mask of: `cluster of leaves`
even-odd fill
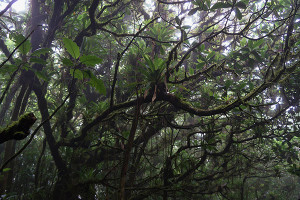
[[[280,0],[264,1],[212,1],[208,0],[172,1],[75,1],[41,1],[39,11],[47,9],[52,15],[45,18],[48,29],[41,29],[42,37],[23,37],[22,30],[16,29],[3,44],[9,46],[10,39],[15,42],[11,49],[18,50],[4,60],[0,73],[2,82],[1,87],[2,96],[0,117],[9,122],[8,113],[34,112],[36,117],[43,120],[43,128],[27,149],[16,161],[18,165],[6,167],[0,180],[9,180],[8,174],[20,170],[6,183],[7,197],[38,199],[53,198],[114,199],[242,199],[296,197],[296,192],[286,193],[289,189],[295,191],[299,188],[299,147],[299,68],[299,5],[297,1],[284,2]],[[17,185],[24,185],[26,178],[30,184],[21,189]],[[39,43],[42,48],[35,49],[33,43]],[[11,20],[2,21],[13,26]],[[6,150],[2,157],[9,155]],[[293,186],[285,188],[289,184]]]

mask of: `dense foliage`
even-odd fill
[[[297,199],[300,195],[300,152],[300,113],[299,108],[300,86],[300,0],[294,0],[177,0],[113,0],[109,1],[91,0],[31,0],[27,2],[31,9],[17,14],[11,6],[17,1],[13,0],[0,12],[0,92],[0,125],[3,130],[20,120],[20,116],[27,112],[36,121],[29,134],[27,125],[25,140],[17,141],[12,137],[1,138],[5,143],[0,146],[0,198],[7,199],[150,199]],[[11,130],[11,134],[20,133]]]

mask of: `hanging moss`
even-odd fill
[[[15,121],[10,124],[10,125],[3,129],[0,129],[0,144],[5,142],[9,140],[21,140],[25,138],[30,134],[30,130],[29,130],[36,120],[36,118],[33,113],[28,113],[21,116],[20,117],[18,121]]]

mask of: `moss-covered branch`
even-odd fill
[[[29,129],[30,129],[33,124],[35,123],[36,119],[36,118],[33,113],[28,113],[21,116],[18,121],[15,121],[10,124],[10,125],[3,129],[0,129],[0,144],[5,142],[9,140],[21,140],[27,137],[30,133]]]

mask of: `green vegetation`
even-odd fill
[[[300,0],[228,0],[224,1],[210,0],[147,0],[141,1],[119,0],[106,1],[94,0],[27,0],[28,9],[16,12],[15,1],[6,0],[0,4],[5,9],[0,12],[0,143],[0,199],[51,199],[56,200],[73,199],[151,200],[192,199],[214,200],[221,199],[283,199],[292,200],[300,198],[300,103]]]

